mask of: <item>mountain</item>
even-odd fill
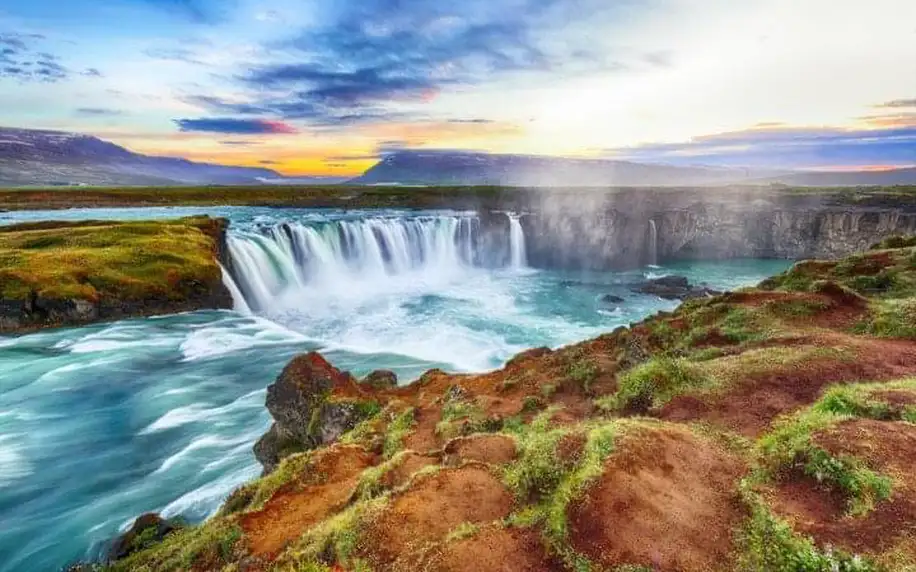
[[[282,178],[277,172],[264,168],[239,167],[195,162],[180,158],[149,156],[132,152],[124,148],[89,135],[55,131],[6,128],[0,127],[0,186],[93,185],[176,185],[199,184],[251,184]]]
[[[352,182],[357,184],[462,185],[559,186],[605,186],[609,185],[630,186],[699,185],[737,182],[776,174],[738,169],[710,167],[681,167],[610,160],[575,159],[519,155],[445,151],[411,151],[398,151],[389,155]]]

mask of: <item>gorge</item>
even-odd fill
[[[636,204],[606,197],[590,202],[576,193],[508,199],[488,209],[472,209],[457,198],[453,209],[337,209],[242,207],[162,207],[0,212],[2,224],[46,220],[146,220],[208,215],[229,220],[214,242],[221,245],[224,279],[214,286],[229,303],[174,316],[174,308],[137,314],[137,319],[97,323],[0,338],[0,516],[17,526],[0,533],[0,571],[17,570],[26,560],[43,570],[99,555],[108,541],[138,514],[153,510],[198,521],[212,514],[233,489],[261,473],[250,449],[269,426],[264,388],[296,354],[316,350],[339,368],[360,377],[380,368],[395,372],[403,385],[434,369],[473,375],[503,366],[512,356],[534,347],[556,348],[596,337],[678,304],[630,291],[632,283],[674,273],[719,290],[734,290],[786,269],[794,258],[838,256],[865,249],[882,238],[914,231],[915,213],[905,200],[878,198],[858,204],[832,202],[817,196],[698,201],[659,192]],[[609,294],[624,301],[608,305],[601,300]]]

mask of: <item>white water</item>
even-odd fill
[[[654,220],[650,219],[648,222],[648,228],[649,234],[648,247],[649,259],[648,264],[653,265],[657,265],[658,261],[657,232],[657,226]]]
[[[519,269],[527,266],[527,259],[525,237],[524,232],[519,219],[518,215],[509,215],[510,225],[510,237],[509,235],[511,256],[510,261],[510,267],[514,269]]]

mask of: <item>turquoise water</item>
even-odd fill
[[[787,261],[737,261],[689,264],[624,273],[564,273],[531,270],[515,262],[525,255],[514,243],[510,264],[486,269],[474,262],[473,245],[458,238],[468,224],[468,213],[333,212],[252,208],[188,209],[165,208],[85,210],[0,214],[0,224],[25,220],[170,217],[207,212],[233,219],[232,253],[248,257],[233,281],[238,300],[236,311],[209,311],[51,331],[0,340],[0,572],[55,570],[70,562],[89,557],[138,514],[150,510],[200,520],[212,513],[232,488],[260,473],[250,447],[271,422],[263,404],[266,387],[295,353],[318,349],[336,365],[360,375],[378,368],[393,369],[406,381],[434,366],[453,371],[479,371],[497,367],[514,354],[532,346],[557,346],[591,337],[677,304],[627,292],[626,284],[644,277],[675,272],[723,289],[750,284],[787,267]],[[619,307],[605,307],[597,299],[608,292],[627,298]],[[295,224],[293,230],[276,231],[283,222]]]

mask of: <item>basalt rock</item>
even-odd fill
[[[273,425],[258,441],[254,447],[255,458],[263,465],[265,475],[274,470],[283,457],[293,453],[308,450],[333,442],[372,413],[372,402],[349,372],[342,372],[330,364],[317,352],[296,356],[283,370],[276,381],[267,388],[266,407],[274,419]]]
[[[135,520],[129,530],[115,539],[108,553],[107,561],[112,562],[120,560],[160,542],[171,533],[181,528],[184,524],[178,520],[163,519],[158,513],[148,513],[142,515]]]
[[[651,279],[646,281],[632,286],[631,290],[638,293],[653,295],[669,300],[684,300],[714,296],[722,293],[709,288],[706,284],[696,285],[691,285],[686,277],[678,276],[666,276],[661,278]]]
[[[397,387],[398,381],[398,377],[394,372],[387,370],[376,370],[367,375],[366,377],[361,380],[361,384],[367,385],[373,388],[380,389],[385,389]]]

